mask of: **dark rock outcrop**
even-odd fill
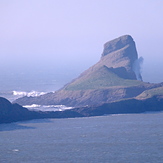
[[[7,99],[0,97],[0,123],[6,123],[13,122],[21,120],[27,120],[31,119],[37,116],[34,113],[29,111],[25,108],[24,108],[21,106],[17,104],[11,104]]]
[[[103,104],[98,106],[84,107],[74,109],[74,111],[78,112],[84,116],[99,116],[113,114],[126,114],[137,113],[154,112],[159,111],[163,111],[163,98],[159,96],[154,96],[152,97],[147,99],[141,100],[133,99],[123,100],[115,102]]]
[[[154,96],[152,97],[147,99],[141,100],[135,99],[131,99],[121,100],[116,102],[101,104],[103,105],[93,106],[88,106],[76,108],[70,110],[51,112],[40,112],[30,111],[27,109],[17,104],[12,105],[9,101],[5,99],[0,97],[0,124],[3,123],[7,123],[21,121],[34,119],[53,118],[69,118],[82,117],[99,116],[113,114],[122,114],[141,113],[150,112],[163,111],[163,97],[161,96]]]
[[[80,117],[84,116],[77,112],[75,112],[72,110],[67,110],[63,112],[62,111],[52,112],[44,112],[38,111],[40,112],[32,111],[31,111],[23,107],[18,104],[15,103],[15,104],[10,103],[8,100],[2,97],[0,97],[0,124],[3,123],[8,123],[20,121],[30,120],[34,119],[51,118],[67,118],[76,117]]]

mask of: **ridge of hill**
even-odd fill
[[[64,87],[53,93],[48,93],[44,95],[36,97],[26,97],[20,98],[13,102],[15,102],[24,105],[38,104],[43,105],[63,105],[76,107],[100,105],[107,103],[113,102],[119,100],[129,98],[134,98],[138,96],[143,92],[147,90],[163,86],[163,83],[155,84],[147,83],[142,81],[142,77],[140,71],[139,59],[138,56],[135,43],[132,37],[128,35],[125,35],[108,42],[104,44],[104,49],[102,53],[101,58],[96,64],[92,66],[81,74],[80,76],[64,86]]]

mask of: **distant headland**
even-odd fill
[[[42,105],[63,105],[75,107],[92,106],[101,105],[105,103],[113,102],[118,100],[122,100],[130,98],[146,98],[140,94],[145,94],[147,91],[150,92],[160,93],[163,88],[163,83],[154,84],[145,82],[144,83],[140,71],[140,65],[138,56],[135,43],[133,39],[130,35],[125,35],[108,42],[104,44],[104,48],[102,53],[101,58],[96,64],[92,66],[81,74],[80,76],[64,86],[64,87],[54,93],[50,93],[37,97],[24,97],[16,100],[15,102],[21,105],[41,104]],[[153,91],[158,90],[160,91]]]
[[[8,101],[4,106],[5,100],[3,99],[0,100],[0,105],[1,119],[8,115],[15,117],[10,121],[23,120],[31,119],[40,118],[59,118],[74,117],[95,116],[107,114],[134,113],[140,113],[148,111],[159,111],[163,110],[163,83],[154,84],[152,83],[143,82],[143,80],[140,69],[143,58],[138,56],[135,43],[133,39],[130,35],[125,35],[108,42],[104,44],[104,48],[102,53],[101,58],[98,62],[82,73],[80,76],[64,86],[64,87],[53,93],[49,93],[36,97],[23,97],[18,99],[14,101],[14,104],[10,104]],[[48,105],[64,105],[68,106],[75,107],[74,109],[58,112],[33,112],[26,109],[19,105],[33,105],[31,104]],[[0,123],[6,122],[5,121],[1,121]]]

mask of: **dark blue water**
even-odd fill
[[[3,163],[53,163],[105,163],[163,163],[163,113],[150,113],[148,114],[135,114],[107,116],[85,118],[63,119],[56,119],[34,120],[31,121],[0,125],[0,162]]]
[[[25,95],[31,95],[36,96],[42,93],[52,92],[57,90],[64,86],[65,84],[69,82],[75,77],[76,77],[76,74],[70,73],[66,73],[58,72],[51,70],[43,71],[34,71],[34,70],[29,72],[24,70],[14,71],[10,71],[4,70],[6,71],[0,71],[0,96],[3,97],[7,98],[8,100],[13,101],[16,99]]]
[[[53,119],[37,120],[22,122],[7,124],[0,124],[0,163],[77,163],[163,163],[163,113],[151,113],[149,114],[133,114],[108,116],[85,118],[63,119]],[[13,72],[5,70],[0,72],[0,96],[5,97],[12,101],[23,94],[30,94],[34,92],[37,94],[57,90],[76,76],[64,74],[58,73],[51,71],[41,71],[27,72],[21,71],[17,72],[13,71]],[[16,91],[17,95],[13,95],[13,91]]]

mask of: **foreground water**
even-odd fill
[[[159,163],[163,163],[163,113],[150,113],[148,114],[139,114],[117,115],[84,118],[62,119],[55,119],[35,120],[23,122],[7,124],[0,124],[0,163],[52,163],[93,163]]]
[[[107,116],[85,118],[63,119],[54,119],[36,120],[7,124],[0,124],[0,163],[132,163],[163,163],[163,113],[151,113],[149,114],[135,114]],[[70,80],[64,75],[57,75],[48,71],[44,72],[39,72],[28,75],[28,73],[12,74],[1,71],[0,78],[1,89],[0,90],[0,96],[5,97],[11,101],[16,99],[25,95],[30,96],[35,96],[57,90]],[[44,106],[33,105],[28,107],[29,109],[38,110],[55,110],[57,109],[62,110],[66,108],[62,106]]]

